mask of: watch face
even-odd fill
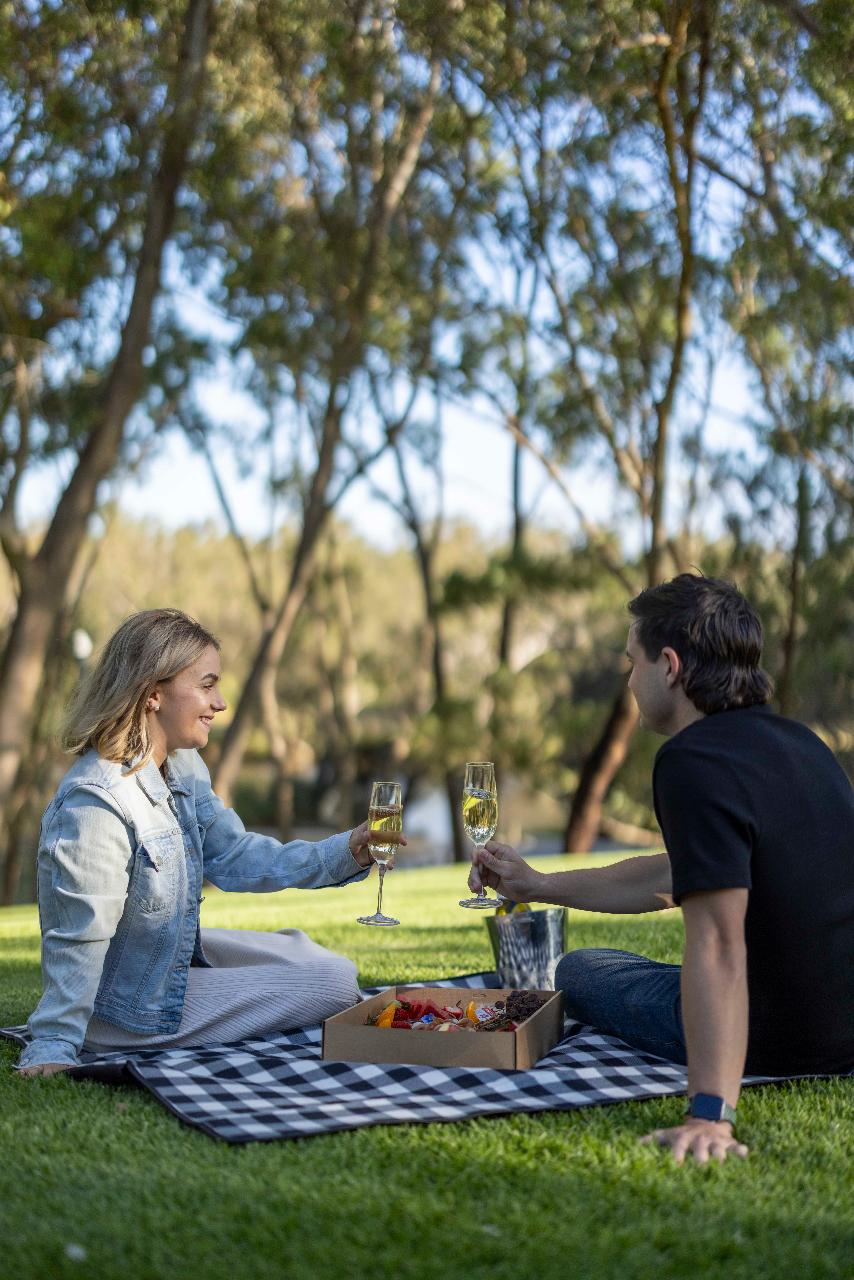
[[[700,1118],[711,1121],[719,1121],[724,1114],[726,1105],[724,1100],[712,1095],[697,1094],[690,1100],[689,1113],[693,1118]]]

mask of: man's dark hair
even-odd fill
[[[627,605],[636,620],[634,634],[650,661],[657,660],[663,648],[671,647],[682,659],[682,689],[697,709],[706,714],[767,703],[773,694],[773,681],[760,666],[763,632],[759,617],[743,595],[729,582],[686,572],[662,584],[644,590]]]

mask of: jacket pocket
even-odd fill
[[[187,862],[183,837],[179,829],[161,829],[141,833],[135,849],[125,911],[107,956],[98,996],[103,1008],[137,1012],[142,1009],[156,1019],[164,1010],[172,971],[182,944],[182,923],[187,904]]]
[[[183,840],[180,832],[168,830],[151,832],[142,835],[136,854],[129,895],[131,904],[146,914],[159,914],[174,906],[181,862],[184,858]]]
[[[203,838],[208,828],[212,825],[216,818],[217,814],[216,807],[211,799],[207,798],[196,804],[196,819],[198,826]]]

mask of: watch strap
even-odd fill
[[[716,1095],[697,1093],[688,1100],[686,1115],[715,1122],[726,1121],[734,1126],[736,1121],[736,1110],[728,1104],[723,1098]]]

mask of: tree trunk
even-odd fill
[[[294,788],[290,776],[290,755],[287,738],[282,729],[281,715],[276,688],[276,668],[269,664],[263,671],[260,682],[259,695],[263,724],[267,736],[269,749],[274,765],[274,795],[275,817],[279,838],[283,841],[288,839],[293,822],[294,804]]]
[[[498,642],[497,667],[493,681],[493,696],[489,719],[489,729],[497,783],[500,789],[505,769],[505,755],[502,744],[504,723],[512,722],[512,693],[509,698],[506,691],[510,689],[512,652],[519,601],[511,593],[503,599]],[[513,526],[509,560],[516,566],[523,550],[525,530],[525,517],[522,507],[522,486],[523,446],[518,436],[514,434],[511,477],[511,489]]]
[[[0,669],[0,807],[4,813],[9,803],[24,750],[31,736],[37,699],[56,616],[56,597],[40,566],[31,565],[23,576],[16,617],[9,636]]]
[[[59,694],[64,680],[70,618],[67,613],[60,617],[56,633],[49,639],[46,668],[35,695],[30,740],[20,763],[4,814],[7,843],[0,893],[0,905],[9,906],[15,903],[20,882],[24,841],[28,836],[35,810],[45,801],[38,783],[44,774],[49,759],[51,743],[45,724],[50,705]]]
[[[658,584],[666,543],[665,507],[667,472],[667,448],[674,407],[684,374],[691,331],[695,260],[692,222],[696,152],[694,135],[704,105],[710,61],[711,30],[707,12],[701,7],[697,15],[700,49],[695,100],[684,116],[681,131],[674,118],[671,91],[688,38],[692,7],[685,1],[673,9],[671,40],[665,52],[655,94],[674,202],[675,228],[681,259],[677,290],[673,305],[675,327],[668,377],[662,395],[655,405],[657,428],[651,459],[648,466],[650,529],[646,565],[648,587]],[[590,849],[598,833],[603,802],[615,776],[624,760],[639,717],[633,698],[625,685],[615,699],[603,732],[584,764],[572,803],[566,834],[566,848],[573,852]],[[680,172],[679,151],[685,168]]]
[[[518,438],[514,436],[513,443],[511,485],[513,520],[512,540],[510,549],[511,561],[516,562],[520,556],[523,548],[525,529],[525,517],[522,508],[522,486],[523,446]],[[515,620],[518,609],[518,603],[515,597],[506,597],[503,603],[498,649],[498,661],[500,667],[508,667],[510,663]]]
[[[793,678],[797,644],[797,634],[801,608],[803,576],[803,567],[807,553],[809,525],[809,509],[810,503],[806,469],[803,465],[798,475],[795,542],[792,551],[789,579],[787,626],[783,644],[781,671],[778,683],[778,706],[781,715],[790,715],[793,699]]]
[[[599,832],[602,804],[613,779],[623,762],[638,721],[637,706],[625,684],[615,698],[607,721],[598,741],[584,763],[572,803],[565,838],[565,847],[570,852],[585,852],[591,849]]]
[[[215,775],[216,790],[225,804],[229,803],[244,754],[252,723],[258,708],[260,682],[266,666],[278,667],[307,592],[319,538],[329,514],[329,491],[334,469],[334,455],[341,438],[341,420],[348,381],[362,359],[365,326],[377,281],[377,270],[390,227],[413,176],[434,111],[441,78],[441,62],[435,57],[421,107],[410,123],[410,127],[395,163],[373,177],[367,216],[368,244],[350,298],[345,304],[340,318],[347,330],[332,359],[317,467],[312,481],[302,528],[288,586],[271,628],[262,637],[225,737]],[[264,23],[269,49],[287,84],[287,72],[279,52],[272,27]]]
[[[261,685],[267,670],[277,669],[306,596],[321,534],[329,513],[327,498],[333,471],[335,450],[340,438],[340,411],[335,407],[338,383],[333,379],[329,390],[319,457],[286,590],[270,626],[264,629],[231,721],[225,735],[214,778],[216,792],[225,804],[230,804],[233,791],[245,753],[253,723],[259,709]]]
[[[114,467],[119,456],[125,425],[141,387],[143,350],[149,338],[152,306],[159,287],[163,250],[171,232],[177,189],[184,175],[189,149],[197,131],[201,85],[209,31],[211,0],[190,0],[174,89],[174,109],[166,129],[160,165],[153,182],[132,300],[115,361],[105,384],[99,421],[90,433],[69,482],[60,499],[40,550],[22,573],[21,593],[17,612],[0,668],[0,811],[5,812],[31,731],[39,685],[56,619],[67,599],[67,587],[85,540],[88,520],[95,508],[98,486]]]
[[[454,862],[461,863],[469,861],[469,857],[466,851],[465,836],[462,818],[462,793],[463,779],[458,771],[447,769],[444,776],[444,782],[450,818],[452,835],[452,849]]]
[[[447,721],[447,686],[445,648],[440,616],[436,606],[434,576],[435,542],[428,541],[414,501],[399,447],[395,443],[394,452],[398,475],[403,493],[406,522],[413,536],[415,556],[421,582],[424,606],[424,614],[430,641],[430,663],[433,687],[433,705],[441,725],[440,750],[443,758],[447,758],[444,740]],[[447,800],[452,841],[452,855],[455,862],[463,863],[468,860],[465,844],[461,805],[462,780],[452,768],[444,770],[444,783]]]
[[[350,828],[354,821],[357,773],[356,744],[359,706],[358,665],[352,642],[354,627],[353,609],[346,578],[346,570],[341,560],[337,544],[333,538],[330,548],[330,569],[334,576],[334,597],[340,628],[340,647],[337,671],[338,679],[333,684],[336,720],[340,741],[339,765],[340,817],[344,827]]]
[[[432,666],[435,700],[434,705],[438,713],[444,739],[447,720],[446,699],[447,684],[444,639],[440,619],[433,597],[433,577],[432,558],[419,532],[416,536],[417,559],[421,570],[427,617],[432,639]],[[453,769],[446,769],[444,777],[451,831],[453,861],[460,863],[468,861],[462,819],[462,780]],[[446,757],[444,740],[439,747]]]
[[[0,905],[11,905],[16,901],[21,877],[21,864],[26,840],[30,839],[38,812],[46,803],[51,785],[48,775],[54,744],[49,718],[51,708],[64,700],[73,665],[69,642],[82,595],[96,560],[100,544],[96,543],[86,560],[79,556],[67,585],[66,602],[55,618],[53,633],[48,642],[45,669],[35,698],[30,738],[16,774],[15,782],[4,813],[8,840],[0,897]],[[31,845],[27,852],[33,854]]]

